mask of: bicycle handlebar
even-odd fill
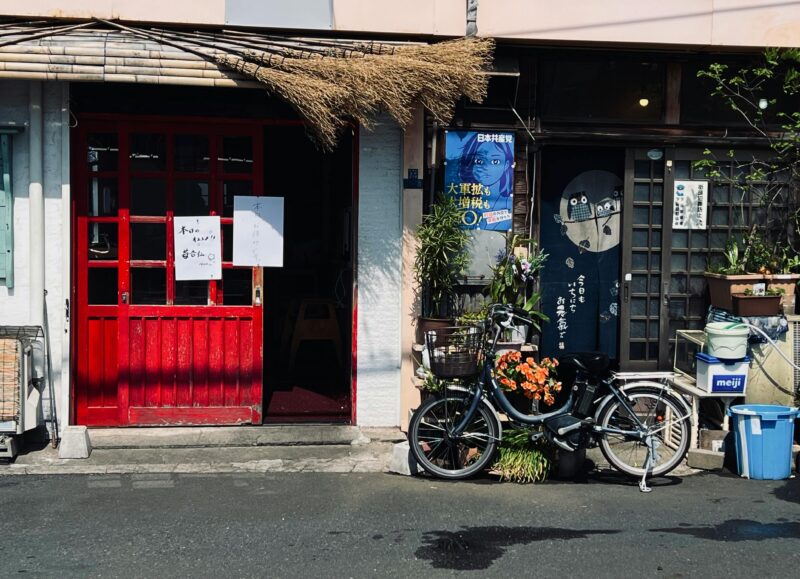
[[[495,304],[491,306],[489,316],[493,322],[500,324],[504,322],[508,323],[513,318],[527,325],[533,325],[533,321],[529,316],[529,312],[523,308],[514,305],[506,304]],[[496,319],[501,316],[505,316],[505,319],[501,320]]]

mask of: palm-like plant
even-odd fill
[[[414,279],[422,300],[422,316],[446,316],[449,302],[453,295],[458,278],[470,261],[466,250],[469,242],[469,234],[461,228],[461,213],[453,198],[440,196],[432,206],[429,214],[425,215],[416,233],[419,242],[414,265]]]

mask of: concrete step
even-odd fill
[[[143,428],[89,428],[90,443],[94,449],[194,448],[269,446],[318,445],[347,445],[364,440],[365,436],[358,427],[346,425],[275,425],[253,426],[211,427],[165,427]]]
[[[56,450],[48,446],[40,450],[19,455],[15,462],[0,468],[0,475],[41,475],[64,474],[102,475],[113,474],[189,474],[275,472],[384,472],[394,443],[378,441],[360,444],[334,445],[285,445],[233,447],[133,448],[95,448],[88,459],[60,459]]]

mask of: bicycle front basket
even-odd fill
[[[483,338],[484,332],[482,328],[475,326],[461,326],[436,329],[426,332],[426,344],[429,355],[431,372],[438,378],[450,379],[471,377],[479,373],[482,358]]]

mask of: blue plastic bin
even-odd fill
[[[743,477],[762,480],[776,480],[785,479],[790,476],[792,464],[793,423],[800,410],[784,406],[751,404],[734,406],[728,409],[728,415],[733,418],[731,428],[734,432],[738,473]]]

